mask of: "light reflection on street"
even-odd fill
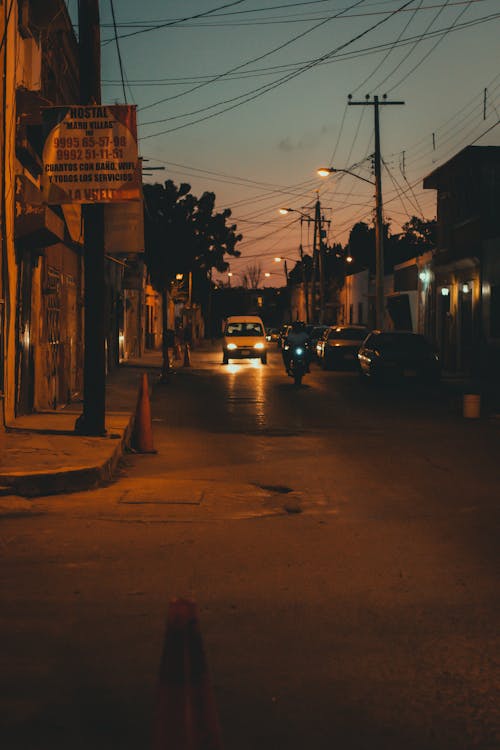
[[[225,369],[229,376],[228,381],[227,404],[228,414],[235,417],[238,421],[251,419],[255,421],[255,427],[262,427],[266,424],[264,381],[263,375],[265,366],[257,358],[240,363],[229,363]]]

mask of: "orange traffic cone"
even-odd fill
[[[156,711],[153,730],[153,750],[220,750],[222,746],[219,726],[214,699],[210,683],[198,619],[196,605],[191,601],[180,599],[170,603],[167,621],[167,626],[160,669]]]
[[[184,349],[184,359],[183,366],[185,367],[189,367],[191,366],[190,357],[190,348],[188,343],[186,343]]]
[[[131,442],[131,446],[137,453],[157,453],[153,446],[151,414],[149,395],[148,377],[145,372],[142,376],[139,389]]]

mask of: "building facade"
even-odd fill
[[[469,146],[424,178],[424,188],[437,190],[438,241],[432,264],[432,281],[429,285],[429,294],[434,298],[429,304],[429,319],[439,345],[444,369],[452,373],[481,378],[494,379],[500,377],[500,230],[498,222],[498,207],[500,203],[500,147]]]
[[[3,45],[0,62],[2,73],[2,173],[0,194],[2,229],[1,277],[2,289],[1,342],[2,360],[3,426],[17,416],[36,410],[53,409],[67,402],[81,390],[83,345],[82,308],[81,216],[79,207],[51,207],[43,204],[40,190],[42,138],[41,107],[78,101],[79,90],[77,44],[65,2],[61,0],[21,0],[0,6]]]

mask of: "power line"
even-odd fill
[[[399,81],[390,88],[388,93],[392,92],[396,88],[409,78],[418,67],[425,62],[438,46],[453,29],[455,27],[459,20],[470,7],[470,2],[458,15],[450,28],[440,36],[431,48]]]
[[[326,23],[342,15],[345,11],[341,11],[331,16],[283,43],[259,56],[246,61],[222,73],[179,94],[159,100],[141,108],[141,111],[154,107],[160,104],[189,94],[205,86],[215,82],[228,75],[274,54],[307,35]],[[347,9],[351,9],[361,4],[366,0],[357,0]]]
[[[227,3],[207,11],[204,11],[198,14],[193,15],[156,25],[156,26],[132,32],[120,36],[121,39],[130,37],[167,27],[174,26],[189,20],[193,20],[199,18],[207,16],[227,7],[230,7],[241,4],[247,0],[236,0],[233,2]],[[111,39],[103,41],[103,46],[111,41]]]
[[[329,65],[341,61],[355,59],[381,52],[394,49],[412,44],[421,38],[422,34],[415,35],[401,39],[398,43],[392,42],[387,42],[336,55],[333,59],[329,59],[319,62],[318,65]],[[296,70],[314,61],[314,58],[309,60],[264,67],[243,71],[237,75],[228,74],[224,79],[234,81],[250,78],[256,78],[271,75],[277,71],[286,72]],[[207,81],[215,76],[204,74],[194,74],[190,76],[184,76],[152,79],[130,79],[130,83],[135,86],[157,86],[190,85],[198,81]],[[496,13],[468,21],[457,25],[440,28],[426,34],[424,38],[429,39],[439,36],[448,31],[460,31],[478,25],[500,19],[500,13]],[[122,81],[114,79],[103,79],[103,83],[110,85],[120,85]]]
[[[388,58],[397,47],[400,40],[414,19],[417,13],[422,6],[423,0],[420,0],[419,6],[414,10],[410,18],[401,31],[395,42],[391,46],[387,53],[379,63],[352,92],[354,94],[358,92],[378,71],[388,59]]]
[[[157,133],[144,136],[141,138],[146,139],[185,128],[197,123],[210,119],[233,109],[255,99],[297,77],[307,70],[324,63],[323,58],[317,58],[296,71],[286,75],[281,78],[245,93],[215,103],[195,110],[178,115],[174,115],[149,122],[141,123],[142,127],[154,124],[158,124],[184,118],[212,110],[216,108],[232,102],[236,103],[210,115],[205,116],[169,129]],[[482,19],[458,26],[453,30],[459,30],[463,28],[494,19],[500,18],[500,13]],[[433,32],[432,36],[442,35],[443,29]],[[335,50],[324,56],[330,58],[334,56]],[[337,48],[340,49],[350,44],[353,40]],[[362,34],[368,33],[372,28]]]
[[[253,95],[246,98],[243,102],[239,102],[223,109],[218,112],[209,114],[194,120],[188,123],[164,130],[147,136],[143,136],[141,140],[145,140],[151,138],[188,127],[194,124],[207,120],[231,110],[239,106],[244,103],[251,101],[295,78],[310,69],[316,66],[320,62],[333,56],[343,49],[357,41],[385,23],[403,8],[411,4],[415,0],[408,0],[399,8],[393,11],[391,15],[374,24],[364,31],[319,58],[317,58],[297,71],[291,73],[272,83],[254,90]],[[214,107],[206,107],[207,110]],[[242,97],[236,97],[238,100]],[[171,118],[165,118],[166,121]]]
[[[124,73],[120,47],[118,39],[114,6],[113,0],[110,0],[110,5],[113,23],[114,32],[118,59],[121,78],[124,101],[127,104],[127,97],[125,87]]]
[[[317,16],[320,11],[316,11],[314,15],[298,14],[271,16],[261,19],[252,19],[237,21],[214,21],[209,19],[208,23],[191,23],[189,19],[163,19],[155,21],[140,21],[122,22],[118,28],[138,28],[143,33],[156,30],[170,26],[175,26],[189,29],[198,28],[206,28],[211,29],[219,27],[247,27],[251,25],[258,25],[304,23],[311,21],[317,21],[326,20],[326,16]],[[275,6],[223,13],[218,13],[215,18],[222,18],[226,16],[234,16],[245,14],[266,12],[283,7],[293,7],[293,5],[308,5],[313,3],[299,3],[290,5]],[[365,12],[347,13],[341,17],[345,19],[384,15],[390,12],[386,10],[377,10]],[[418,9],[422,11],[434,9],[441,7],[442,3],[432,3]],[[463,5],[470,0],[454,0],[450,3],[450,7]],[[472,0],[473,3],[487,2],[490,0]],[[112,25],[104,23],[103,29]],[[414,12],[408,9],[401,12]],[[109,39],[103,43],[108,43],[113,40]],[[324,3],[330,0],[319,0]],[[367,6],[378,4],[367,3]]]

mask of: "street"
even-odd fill
[[[27,509],[0,517],[0,602],[2,746],[6,750],[129,750],[150,747],[156,684],[169,600],[183,595],[196,601],[225,747],[239,750],[272,749],[494,750],[500,741],[499,672],[498,419],[464,420],[458,400],[446,387],[414,384],[375,386],[362,382],[355,371],[323,372],[315,363],[299,389],[284,372],[279,351],[273,346],[268,365],[245,361],[222,366],[221,350],[215,345],[194,351],[190,368],[180,368],[167,385],[160,385],[150,373],[152,425],[156,454],[128,454],[115,481],[99,490],[32,499]]]

